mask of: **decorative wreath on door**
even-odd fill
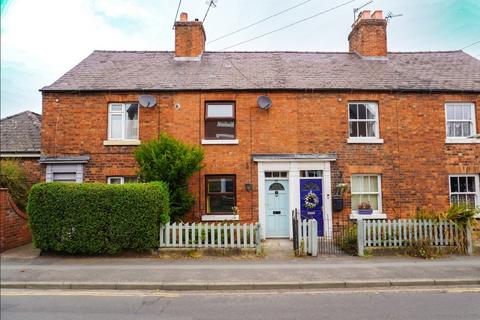
[[[311,191],[305,196],[304,201],[304,206],[309,209],[313,209],[319,204],[319,200],[318,196]]]

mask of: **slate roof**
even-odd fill
[[[40,153],[41,142],[40,138],[41,132],[41,115],[30,111],[26,111],[4,118],[0,120],[0,153]]]
[[[149,90],[153,91],[220,90],[360,90],[450,91],[480,92],[480,61],[462,51],[391,53],[384,60],[363,58],[354,53],[302,52],[205,52],[200,61],[182,61],[174,58],[174,52],[168,51],[95,51],[51,85],[40,89],[44,91],[100,91]]]

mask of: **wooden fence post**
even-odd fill
[[[259,223],[257,223],[256,226],[255,230],[256,230],[255,240],[256,242],[256,253],[257,255],[261,254],[261,233],[261,227]]]
[[[358,252],[358,256],[364,256],[364,230],[363,226],[364,222],[361,218],[358,218],[357,221],[357,242]]]
[[[467,255],[473,255],[473,245],[472,232],[471,227],[467,225],[465,230],[466,232],[467,250]]]
[[[313,219],[312,222],[312,228],[311,232],[312,244],[311,255],[314,256],[318,256],[318,224],[317,220]]]

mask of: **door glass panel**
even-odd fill
[[[309,182],[304,185],[303,190],[307,191],[311,190],[312,191],[319,191],[320,189],[319,185],[317,183]]]
[[[53,181],[56,182],[76,182],[76,173],[54,173],[53,176]]]
[[[280,183],[273,183],[269,188],[270,191],[283,191],[285,190],[284,186]]]

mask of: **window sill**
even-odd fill
[[[353,220],[357,220],[360,218],[364,220],[369,219],[387,219],[387,215],[386,214],[378,213],[373,213],[369,215],[361,215],[357,213],[351,213],[349,217],[349,218]]]
[[[216,215],[209,214],[205,215],[202,215],[202,221],[239,221],[239,215]]]
[[[384,142],[384,140],[379,138],[348,138],[347,143],[352,144],[383,144]]]
[[[447,138],[445,141],[446,144],[473,144],[480,143],[480,139],[474,138],[456,138],[458,139],[451,138]]]
[[[235,145],[239,144],[239,140],[237,139],[232,139],[218,140],[214,140],[202,139],[201,143],[203,144],[201,145]]]
[[[104,146],[131,146],[140,145],[142,141],[138,140],[104,140],[103,143]]]

